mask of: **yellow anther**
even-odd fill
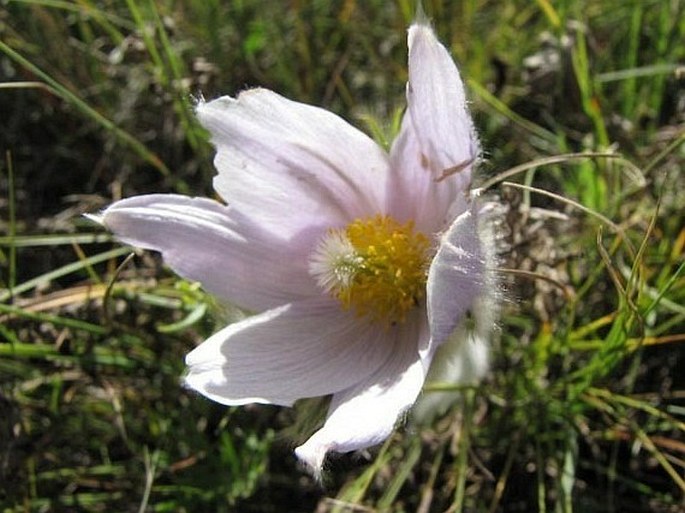
[[[377,215],[371,218],[355,220],[344,229],[332,231],[320,245],[310,263],[310,270],[324,289],[338,299],[345,308],[353,308],[356,313],[390,325],[404,320],[407,312],[418,304],[425,295],[425,290],[429,241],[424,234],[414,231],[413,221],[401,224],[388,216]]]

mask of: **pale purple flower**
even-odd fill
[[[198,105],[197,113],[217,149],[214,188],[226,204],[209,199],[155,194],[116,201],[98,219],[125,243],[162,252],[165,262],[182,276],[200,282],[212,294],[254,314],[217,332],[188,355],[186,385],[225,405],[256,403],[291,405],[300,398],[332,395],[325,425],[295,451],[298,457],[318,473],[328,451],[346,452],[368,447],[387,439],[401,415],[416,402],[437,349],[462,329],[467,312],[488,292],[487,261],[479,230],[480,207],[470,190],[472,167],[479,156],[479,146],[467,108],[463,84],[456,66],[429,26],[421,23],[409,27],[409,62],[408,105],[399,134],[388,155],[371,139],[335,115],[319,108],[294,102],[261,88]]]

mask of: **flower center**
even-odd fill
[[[321,241],[312,255],[309,264],[310,273],[316,278],[320,287],[340,301],[345,308],[354,308],[357,314],[370,316],[373,320],[391,324],[403,321],[408,311],[419,303],[425,294],[429,240],[424,234],[415,231],[412,220],[402,225],[389,216],[378,215],[371,218],[355,220],[345,228],[331,230]]]

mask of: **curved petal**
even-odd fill
[[[424,24],[415,24],[410,27],[408,35],[409,55],[409,82],[407,88],[408,111],[428,165],[436,178],[456,180],[460,185],[460,190],[465,190],[470,183],[471,163],[479,156],[479,147],[472,121],[467,108],[464,86],[457,68],[448,51],[436,38],[431,28]]]
[[[297,399],[331,394],[350,387],[372,375],[394,352],[393,342],[386,339],[382,328],[361,320],[351,312],[342,311],[336,300],[318,299],[284,305],[228,326],[201,344],[186,357],[188,367],[187,384],[209,398],[226,405],[237,405],[255,402],[290,405]]]
[[[308,273],[305,256],[311,247],[280,241],[220,203],[209,199],[175,195],[154,194],[130,198],[116,202],[105,210],[99,220],[124,243],[161,252],[166,263],[182,276],[202,283],[206,290],[245,309],[259,311],[299,299],[319,294],[315,282]]]
[[[387,156],[375,142],[339,117],[323,109],[288,100],[266,89],[253,89],[241,93],[237,98],[225,97],[198,105],[197,113],[202,123],[211,133],[217,152],[215,163],[218,173],[214,181],[215,190],[233,207],[279,234],[309,226],[315,218],[328,227],[342,226],[353,219],[382,213],[388,168]]]
[[[476,206],[472,207],[457,217],[449,228],[441,237],[439,247],[429,269],[427,284],[427,309],[431,336],[430,347],[421,347],[421,353],[431,353],[451,335],[478,298],[484,293],[487,284],[485,259],[481,245],[476,214]]]
[[[469,188],[472,164],[479,156],[479,147],[472,121],[467,109],[464,87],[458,70],[445,47],[437,40],[431,28],[424,24],[415,24],[410,27],[408,35],[409,53],[409,80],[407,86],[407,96],[408,108],[403,120],[400,133],[391,150],[391,167],[394,172],[390,179],[390,188],[398,193],[389,208],[393,212],[400,212],[399,217],[413,216],[418,229],[428,232],[442,230],[451,219],[449,212],[454,200]],[[416,205],[414,212],[401,212],[411,202],[410,197]]]
[[[430,363],[430,358],[420,359],[417,350],[417,341],[423,340],[422,344],[427,344],[428,332],[424,312],[418,312],[416,317],[397,327],[388,336],[396,337],[395,349],[391,358],[371,376],[357,385],[333,396],[326,423],[301,446],[296,449],[296,454],[316,475],[320,474],[327,452],[348,452],[376,445],[390,436],[400,416],[413,405],[423,385],[426,373]]]
[[[400,132],[393,144],[390,157],[392,173],[389,179],[388,212],[402,223],[412,219],[417,230],[429,235],[444,231],[453,219],[465,209],[467,197],[461,183],[451,177],[444,180],[435,179],[434,175],[423,157],[424,153],[408,112],[404,117]]]

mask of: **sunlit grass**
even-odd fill
[[[685,232],[684,213],[685,119],[682,112],[685,4],[680,1],[423,1],[424,9],[454,55],[467,83],[486,158],[477,184],[509,207],[499,234],[504,242],[499,266],[505,304],[493,346],[493,369],[481,387],[463,389],[458,403],[429,427],[409,422],[381,447],[358,455],[332,458],[322,485],[314,481],[295,463],[291,441],[280,431],[293,423],[291,411],[272,407],[223,408],[189,392],[182,387],[183,356],[200,341],[241,314],[218,306],[197,287],[165,271],[157,257],[120,246],[82,216],[124,196],[153,191],[211,195],[212,152],[192,112],[195,97],[211,98],[259,85],[336,111],[386,145],[399,126],[406,76],[405,30],[415,14],[414,1],[260,2],[28,0],[7,2],[0,12],[0,103],[3,150],[0,186],[0,500],[1,511],[322,511],[463,512],[679,511],[685,495],[685,383],[682,376],[685,334]],[[448,382],[432,390],[454,389]]]

